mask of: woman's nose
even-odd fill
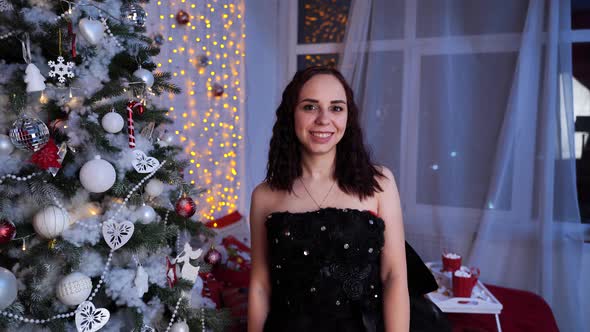
[[[329,122],[328,113],[325,108],[320,108],[318,112],[315,120],[316,124],[328,124]]]

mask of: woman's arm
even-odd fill
[[[399,195],[394,177],[390,170],[383,166],[382,172],[386,177],[379,180],[383,192],[379,193],[379,213],[381,217],[385,222],[385,241],[381,259],[381,277],[383,285],[383,290],[384,318],[386,331],[390,332],[409,331],[409,295],[408,291],[405,252],[405,244],[402,214]]]
[[[251,257],[252,263],[250,277],[248,304],[248,332],[262,332],[269,309],[270,286],[267,262],[267,253],[266,232],[265,223],[267,211],[265,204],[268,191],[266,184],[259,184],[252,193],[250,215],[251,251]]]

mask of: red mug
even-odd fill
[[[457,254],[458,258],[451,258],[446,256],[446,254],[443,254],[442,257],[443,271],[446,272],[453,272],[453,273],[461,268],[461,256]]]
[[[480,273],[479,269],[475,268],[472,268],[468,271],[463,271],[469,273],[469,276],[458,276],[453,272],[452,280],[453,296],[456,297],[464,297],[468,298],[471,297],[472,291],[474,287],[478,280]]]

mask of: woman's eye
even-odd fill
[[[334,106],[333,109],[333,111],[338,112],[339,112],[343,111],[343,107],[339,106]]]
[[[316,108],[316,106],[312,104],[306,104],[308,105],[304,105],[303,108],[305,110],[315,110]]]

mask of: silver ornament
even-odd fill
[[[140,79],[145,83],[148,88],[153,86],[154,82],[154,77],[152,73],[148,70],[141,68],[139,68],[132,74],[136,77]]]
[[[48,128],[42,120],[25,116],[23,116],[15,121],[10,129],[10,138],[15,147],[24,150],[29,150],[34,152],[40,150],[48,142],[50,137]]]
[[[179,321],[172,325],[170,329],[170,332],[190,332],[190,330],[188,324],[184,321]]]
[[[93,45],[97,45],[103,39],[105,30],[104,26],[101,22],[87,18],[83,18],[79,20],[78,26],[80,33],[89,43]]]
[[[142,206],[136,210],[136,216],[141,223],[146,224],[153,222],[156,218],[157,215],[155,211],[151,206],[147,205]]]
[[[145,191],[149,196],[156,197],[160,195],[163,192],[164,188],[164,183],[161,181],[157,179],[151,179],[146,185],[145,187]]]
[[[143,8],[139,4],[135,3],[128,2],[123,4],[120,8],[122,20],[127,24],[132,25],[136,27],[144,27],[146,22],[147,14]]]
[[[15,276],[10,270],[0,267],[0,310],[4,309],[11,305],[17,298],[17,281]]]
[[[157,143],[161,146],[165,147],[171,145],[173,145],[175,142],[175,136],[174,134],[170,132],[166,132],[160,137]]]
[[[14,146],[11,141],[9,136],[2,134],[0,134],[0,156],[5,156],[10,155],[13,151],[14,150]]]

